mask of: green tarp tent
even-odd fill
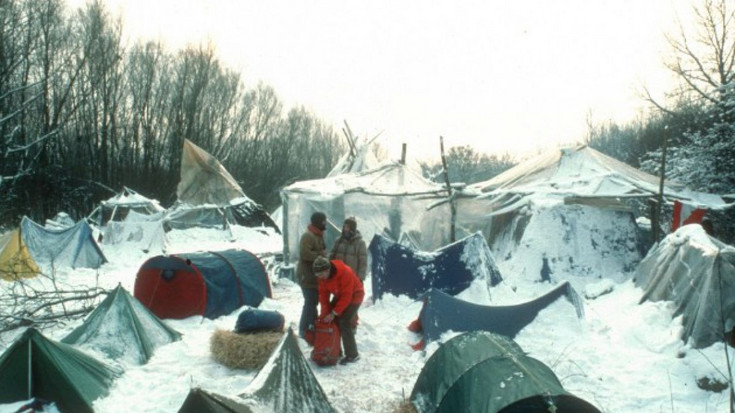
[[[513,341],[506,337],[488,332],[472,332],[459,335],[442,344],[426,362],[415,383],[410,399],[418,412],[509,413],[550,412],[600,413],[597,408],[565,391],[553,371],[540,361],[525,355],[522,349]]]
[[[61,341],[64,343],[85,346],[103,353],[114,360],[122,360],[137,364],[145,364],[152,356],[155,349],[159,346],[180,340],[181,334],[169,327],[126,291],[123,287],[119,285],[108,296],[88,317],[83,324],[74,330]]]
[[[253,413],[248,407],[228,398],[224,397],[220,395],[208,392],[199,388],[192,388],[189,393],[183,404],[178,411],[178,413]]]
[[[293,331],[290,328],[281,340],[266,364],[259,372],[240,397],[247,399],[249,404],[253,404],[256,411],[263,412],[288,413],[292,412],[307,413],[336,413],[313,373],[299,346]]]
[[[123,373],[122,371],[107,365],[84,353],[68,345],[50,340],[31,327],[6,350],[0,359],[0,403],[8,403],[25,400],[35,397],[53,401],[62,412],[81,413],[93,412],[92,404],[95,399],[107,395],[109,387],[114,379]]]

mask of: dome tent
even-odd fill
[[[487,332],[474,332],[459,335],[442,344],[426,362],[415,382],[410,398],[419,413],[459,412],[470,413],[527,413],[531,412],[584,413],[600,413],[598,409],[587,402],[567,392],[551,369],[541,362],[525,355],[520,346],[506,337]]]
[[[215,252],[201,252],[155,256],[144,262],[137,273],[133,296],[160,318],[171,318],[180,319],[199,314],[211,319],[227,314],[244,305],[257,307],[265,297],[272,298],[269,278],[264,266],[258,257],[248,251],[239,248]]]
[[[126,291],[122,286],[118,285],[97,307],[82,324],[61,340],[62,343],[86,346],[101,351],[113,360],[124,359],[139,364],[145,364],[153,354],[154,349],[161,345],[180,340],[181,334],[166,325]]]
[[[0,403],[12,402],[26,400],[33,397],[54,401],[63,413],[93,413],[92,404],[94,400],[107,394],[113,380],[122,374],[120,370],[101,362],[69,345],[56,342],[45,337],[34,328],[30,328],[6,350],[0,358]]]

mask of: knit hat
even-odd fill
[[[322,212],[314,212],[311,217],[311,223],[316,226],[318,226],[326,221],[326,215]]]
[[[328,259],[325,258],[321,256],[319,256],[314,260],[312,268],[313,268],[314,273],[318,273],[327,270],[329,270],[331,265]]]
[[[355,217],[349,217],[344,221],[344,225],[348,225],[348,226],[352,231],[356,231],[357,226],[356,219]]]

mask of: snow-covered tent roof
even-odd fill
[[[709,236],[700,225],[693,224],[683,226],[662,240],[656,247],[652,249],[637,269],[635,284],[645,289],[641,302],[648,300],[653,301],[669,300],[675,303],[674,317],[682,316],[684,341],[690,340],[694,348],[705,348],[718,341],[722,341],[725,333],[731,331],[735,325],[735,248]]]
[[[259,412],[275,412],[332,413],[336,411],[330,403],[325,393],[311,369],[300,348],[293,330],[289,328],[281,340],[268,361],[251,382],[240,397],[246,399],[246,404]]]
[[[152,356],[155,349],[159,346],[180,340],[181,334],[169,327],[144,306],[119,284],[95,309],[82,324],[61,340],[62,343],[78,345],[97,350],[107,355],[112,360],[123,360],[136,364],[145,364]]]
[[[230,224],[235,224],[252,227],[259,226],[267,226],[278,229],[261,205],[246,196],[241,187],[219,161],[213,156],[187,139],[184,142],[181,160],[180,181],[177,187],[177,201],[171,208],[165,220],[171,228],[187,228],[197,226],[209,227],[226,226]]]
[[[607,198],[650,197],[659,193],[660,178],[644,172],[584,145],[578,145],[573,147],[552,150],[522,163],[489,180],[468,186],[466,190],[467,194],[479,194],[492,198],[509,194],[554,197],[568,200],[576,198]],[[711,208],[725,206],[724,202],[719,196],[691,191],[683,185],[673,181],[666,180],[663,194],[670,199],[678,199],[694,205],[705,205]]]
[[[148,198],[127,187],[123,187],[122,191],[109,199],[101,201],[97,207],[89,216],[90,221],[98,225],[105,226],[111,221],[123,221],[130,211],[134,211],[139,214],[152,215],[163,212],[165,209],[161,206],[157,200]]]
[[[364,172],[378,167],[384,162],[379,159],[372,150],[372,140],[368,141],[360,139],[353,140],[348,138],[350,145],[349,149],[338,161],[331,171],[327,174],[327,178],[345,174]]]
[[[316,211],[324,212],[331,224],[326,236],[326,242],[330,248],[341,229],[343,221],[346,217],[353,216],[357,218],[358,228],[364,239],[371,239],[376,234],[385,234],[396,240],[403,233],[416,228],[417,219],[426,209],[440,198],[446,197],[446,191],[443,186],[429,181],[418,172],[399,162],[389,162],[365,172],[344,174],[321,179],[297,182],[281,190],[282,204],[284,208],[284,253],[298,252],[299,237],[309,222],[311,214]]]

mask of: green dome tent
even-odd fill
[[[106,395],[113,380],[122,374],[120,370],[107,365],[84,353],[66,344],[56,342],[45,337],[37,330],[30,328],[6,350],[0,359],[0,403],[8,403],[25,400],[35,397],[53,401],[62,412],[77,413],[93,413],[92,403],[95,399]]]
[[[451,339],[438,348],[425,364],[417,379],[409,399],[420,413],[460,412],[467,413],[511,413],[550,412],[600,413],[597,408],[565,391],[553,371],[540,361],[525,355],[522,349],[513,341],[506,337],[487,332],[473,332],[459,335]]]
[[[86,346],[99,351],[116,360],[121,359],[126,360],[139,364],[145,364],[158,346],[180,340],[181,334],[169,327],[126,291],[123,287],[119,285],[108,296],[89,316],[82,325],[74,330],[62,340],[62,343]]]

